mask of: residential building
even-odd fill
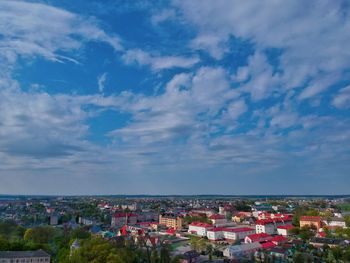
[[[238,260],[242,258],[243,257],[248,257],[252,255],[262,247],[260,243],[254,242],[255,243],[243,244],[239,245],[229,246],[223,251],[223,255],[226,257],[230,259],[234,259]]]
[[[330,227],[342,227],[342,228],[346,227],[345,219],[343,218],[334,217],[329,219],[323,220],[323,222],[324,224]]]
[[[137,214],[131,213],[115,213],[112,217],[111,222],[111,226],[114,227],[119,227],[127,224],[134,225],[137,223]]]
[[[43,250],[38,250],[36,251],[0,251],[0,263],[13,263],[20,262],[41,263],[50,262],[50,255]]]
[[[274,238],[270,235],[265,233],[259,233],[257,234],[252,234],[245,237],[244,242],[246,243],[263,242],[267,242],[272,240]]]
[[[183,224],[183,220],[182,216],[179,216],[173,213],[165,213],[160,215],[159,216],[159,224],[162,225],[163,225],[169,228],[177,229],[181,229]]]
[[[218,214],[214,214],[210,216],[209,217],[209,218],[212,222],[212,224],[218,226],[216,225],[221,225],[227,223],[226,217],[223,215]]]
[[[290,224],[288,225],[283,225],[277,226],[277,233],[280,235],[285,236],[289,236],[290,234],[290,230],[294,228],[294,226]]]
[[[321,217],[319,216],[301,216],[299,222],[300,223],[300,227],[307,226],[314,226],[318,231],[322,226],[321,221]]]
[[[189,226],[188,232],[192,234],[193,234],[204,237],[205,236],[207,236],[207,230],[213,228],[213,225],[207,223],[197,222],[192,222]]]

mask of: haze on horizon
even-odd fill
[[[280,194],[349,194],[350,176],[350,3],[344,0],[276,1],[201,0],[181,1],[64,0],[0,1],[0,194]]]

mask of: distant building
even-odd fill
[[[240,260],[242,257],[248,257],[252,255],[262,247],[260,243],[254,242],[256,243],[252,243],[239,245],[230,246],[225,249],[223,253],[224,256],[230,259]]]
[[[81,217],[79,217],[79,224],[84,224],[82,225],[90,226],[94,224],[95,223],[93,219]]]
[[[20,262],[20,263],[24,262],[37,263],[41,263],[50,262],[50,255],[43,250],[38,250],[36,251],[0,251],[0,262],[3,263],[15,263]]]
[[[247,236],[255,233],[255,231],[253,228],[245,227],[225,228],[227,227],[214,227],[214,228],[207,230],[207,236],[210,241],[214,241],[225,240],[229,242],[233,242],[235,241],[244,239]]]
[[[218,225],[225,224],[227,221],[225,216],[223,215],[218,214],[214,214],[210,216],[209,217],[209,218],[212,222],[213,225]]]
[[[280,217],[282,218],[277,218],[261,219],[256,221],[256,233],[260,233],[275,234],[277,233],[277,228],[280,226],[287,225],[291,224],[291,218],[289,217]]]
[[[271,235],[264,233],[260,233],[258,234],[252,234],[245,237],[245,243],[264,242],[272,241],[273,237]]]
[[[172,213],[165,213],[160,215],[159,216],[159,224],[162,225],[163,225],[169,228],[177,229],[177,230],[182,228],[183,223],[183,219],[182,217]]]
[[[194,250],[190,250],[192,251],[188,251],[184,253],[181,257],[180,262],[183,263],[195,263],[200,262],[200,254]]]
[[[193,234],[204,237],[207,236],[207,230],[211,229],[213,226],[211,224],[199,222],[192,222],[189,226],[188,232],[192,234]]]
[[[344,218],[343,218],[334,217],[329,219],[323,220],[323,222],[324,224],[330,227],[342,227],[342,228],[346,227],[346,224]]]
[[[58,225],[58,216],[54,214],[51,214],[50,217],[50,225]]]
[[[307,226],[311,227],[312,226],[316,227],[317,231],[318,230],[322,227],[321,222],[321,217],[317,216],[301,216],[300,219],[299,224],[300,222],[300,227]]]
[[[288,236],[290,235],[290,231],[294,228],[294,226],[290,224],[291,225],[282,225],[277,227],[277,233],[280,235],[284,236]]]
[[[111,226],[114,227],[119,227],[127,224],[134,225],[137,223],[137,215],[132,213],[115,213],[112,217],[111,222]]]

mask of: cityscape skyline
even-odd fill
[[[126,1],[112,0],[70,1],[64,0],[12,1],[0,0],[0,194],[49,195],[104,195],[108,194],[193,195],[201,194],[246,195],[320,195],[349,194],[350,176],[350,55],[348,45],[350,41],[350,7],[347,1],[221,1]]]

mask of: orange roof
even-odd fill
[[[319,222],[321,221],[321,217],[319,216],[301,216],[300,219],[300,221],[306,221]]]

